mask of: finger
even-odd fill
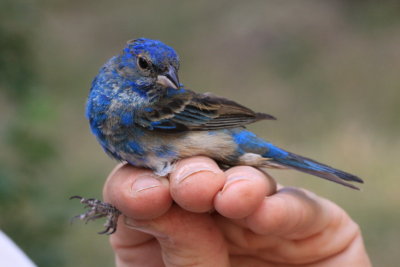
[[[155,177],[150,171],[136,168],[129,165],[124,165],[120,164],[112,171],[107,180],[103,191],[104,199],[114,205],[124,214],[141,218],[152,218],[166,212],[172,203],[169,193],[168,180],[165,178]],[[110,236],[110,242],[112,247],[115,252],[117,266],[162,266],[162,259],[158,242],[154,237],[146,233],[127,228],[123,220],[124,216],[120,216],[117,230],[114,234]]]
[[[115,253],[116,265],[120,267],[137,266],[148,266],[150,267],[163,266],[163,262],[158,241],[152,235],[133,229],[125,224],[125,216],[120,216],[118,223],[118,228],[116,232],[110,236],[110,243]]]
[[[334,214],[335,215],[344,213],[337,206],[325,199],[318,197],[312,193],[305,190],[294,188],[284,187],[275,194],[266,198],[258,208],[254,212],[245,219],[247,226],[256,233],[265,235],[272,234],[292,239],[303,238],[310,236],[319,232],[326,228],[328,224],[332,222]]]
[[[177,204],[188,211],[197,212],[205,212],[213,209],[213,200],[218,191],[222,189],[226,178],[223,172],[213,160],[206,157],[199,156],[181,160],[175,165],[175,169],[170,175],[170,184],[171,196]]]
[[[230,169],[225,172],[227,179],[223,188],[216,196],[214,200],[215,209],[222,215],[229,218],[243,218],[253,213],[258,207],[267,195],[273,194],[276,190],[276,183],[272,178],[259,170],[248,166],[238,166]]]
[[[149,170],[136,168],[128,164],[117,166],[107,179],[103,192],[105,200],[118,208],[125,215],[133,218],[148,219],[156,217],[166,212],[172,204],[172,200],[169,191],[169,181],[164,177],[159,177],[155,175]]]
[[[276,194],[266,198],[255,212],[243,220],[251,231],[259,235],[270,236],[264,242],[269,242],[271,246],[275,246],[275,253],[270,255],[271,259],[278,262],[283,261],[299,264],[303,264],[317,261],[327,257],[327,255],[335,255],[348,246],[359,232],[358,227],[348,216],[342,209],[333,203],[310,192],[302,189],[283,187]],[[277,240],[281,240],[282,246],[276,246]],[[282,239],[287,241],[282,243]]]
[[[173,205],[168,212],[157,218],[150,220],[136,220],[128,218],[125,220],[126,226],[136,230],[145,232],[155,237],[159,243],[161,250],[165,266],[194,266],[198,267],[207,266],[229,266],[227,248],[223,236],[208,213],[193,213],[183,209],[177,205]]]

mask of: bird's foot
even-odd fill
[[[98,233],[101,234],[105,234],[109,235],[114,233],[117,229],[117,223],[119,215],[121,215],[121,212],[111,204],[103,202],[99,200],[91,198],[85,198],[78,196],[73,196],[69,199],[79,199],[81,203],[85,205],[86,212],[76,216],[72,218],[72,220],[77,219],[83,220],[86,224],[90,221],[105,217],[107,218],[105,225],[104,223],[105,230]]]

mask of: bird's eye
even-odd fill
[[[150,62],[146,59],[143,57],[138,57],[137,63],[140,68],[144,70],[149,70],[150,68]]]

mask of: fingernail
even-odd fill
[[[211,172],[215,174],[217,174],[219,170],[214,167],[216,166],[211,166],[207,164],[200,162],[201,163],[196,163],[184,165],[183,167],[179,168],[175,175],[175,177],[178,183],[180,183],[192,175],[196,173],[204,171]]]
[[[132,185],[132,191],[137,193],[142,191],[158,187],[162,185],[162,183],[158,177],[150,175],[146,174],[148,175],[138,176],[140,177],[136,178]]]
[[[241,181],[249,181],[249,179],[247,177],[243,176],[235,176],[229,177],[229,175],[225,184],[220,193],[221,193],[221,194],[225,192],[227,188],[231,186],[231,185]]]

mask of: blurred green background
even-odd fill
[[[105,155],[91,134],[84,116],[84,105],[91,81],[103,63],[121,50],[127,40],[141,36],[161,40],[175,48],[181,56],[180,80],[194,90],[227,96],[257,110],[275,115],[279,120],[255,124],[250,128],[277,145],[359,175],[366,181],[359,192],[292,171],[272,171],[273,175],[283,184],[304,187],[334,201],[346,209],[361,226],[369,254],[376,266],[398,266],[400,241],[400,195],[397,188],[400,184],[400,115],[400,6],[397,1],[197,1],[142,1],[0,0],[0,228],[18,243],[36,263],[42,266],[112,266],[114,262],[107,238],[96,234],[103,222],[69,224],[70,217],[82,211],[77,201],[69,201],[67,197],[77,194],[101,198],[103,181],[116,163]]]

